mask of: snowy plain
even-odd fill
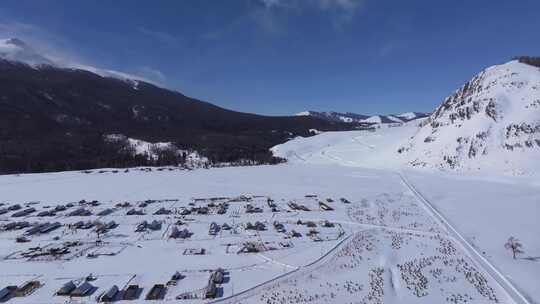
[[[175,301],[175,297],[184,293],[199,294],[206,286],[210,271],[221,267],[228,271],[229,281],[221,285],[222,293],[215,301],[226,303],[293,303],[297,301],[320,303],[482,303],[492,302],[514,303],[502,287],[469,256],[438,222],[423,210],[419,202],[394,171],[356,167],[349,164],[336,165],[336,157],[329,157],[326,165],[322,161],[324,154],[309,152],[316,156],[316,164],[298,160],[284,165],[270,166],[204,169],[190,171],[172,170],[94,170],[90,173],[72,172],[0,176],[1,202],[9,204],[31,203],[38,209],[83,200],[98,200],[101,205],[93,208],[94,213],[109,207],[118,209],[105,217],[89,217],[105,221],[114,220],[120,226],[102,237],[103,244],[85,252],[117,253],[113,256],[102,255],[92,260],[82,255],[66,260],[35,260],[15,259],[13,254],[35,246],[46,246],[72,240],[85,240],[89,245],[96,240],[93,230],[72,232],[63,228],[51,233],[32,237],[29,243],[15,243],[15,239],[22,232],[0,231],[0,249],[2,272],[0,283],[4,285],[19,285],[28,280],[40,280],[44,285],[27,297],[10,299],[14,303],[65,303],[68,299],[54,294],[67,281],[81,282],[91,273],[98,279],[90,283],[99,288],[90,296],[69,299],[73,303],[93,303],[112,285],[123,286],[135,284],[143,287],[143,296],[137,302],[145,302],[144,295],[154,284],[165,283],[175,270],[187,276],[175,286],[169,286],[163,301]],[[526,273],[515,267],[508,254],[501,249],[505,234],[499,239],[488,233],[493,227],[474,226],[481,231],[472,231],[458,220],[462,215],[458,207],[447,212],[458,224],[495,262],[504,261],[503,270],[514,271],[512,278],[530,297],[535,298],[534,284],[520,284],[538,278],[537,262],[525,260],[518,262],[530,266]],[[194,215],[181,217],[176,214],[158,217],[151,214],[159,207],[180,211],[196,198],[223,197],[233,198],[240,195],[254,198],[248,203],[263,208],[263,213],[249,214],[245,212],[246,202],[231,202],[227,214]],[[423,191],[422,178],[430,180],[428,196],[439,207],[447,202],[438,198],[447,180],[430,177],[424,173],[416,173],[409,178]],[[144,208],[146,215],[126,216],[126,209],[116,208],[115,204],[125,202],[138,203],[149,199],[164,201]],[[230,251],[250,239],[278,249],[251,254],[238,254]],[[194,233],[190,240],[177,241],[167,237],[178,217],[186,221],[188,229]],[[164,223],[164,230],[139,234],[133,232],[139,222],[156,218]],[[208,236],[210,222],[227,223],[237,227],[238,233],[222,231],[218,236]],[[274,220],[283,223],[287,231],[295,230],[303,235],[299,238],[290,238],[271,227]],[[248,221],[260,221],[267,224],[268,230],[254,233],[243,228]],[[307,237],[310,229],[298,224],[297,220],[314,222],[322,239]],[[189,248],[205,248],[208,254],[201,256],[186,256],[181,253]],[[53,219],[64,224],[87,219],[59,214]],[[258,197],[273,198],[281,211],[273,212]],[[522,236],[528,250],[536,250],[533,233]],[[291,201],[306,205],[311,211],[292,211],[287,204]],[[479,208],[467,208],[470,217],[485,217]],[[317,201],[324,201],[335,210],[325,211],[318,208]],[[33,214],[23,219],[32,222],[45,221]],[[381,139],[368,132],[371,147]],[[278,248],[279,242],[291,242],[293,248]],[[214,301],[200,298],[181,302],[197,303]],[[3,224],[14,219],[8,215],[0,216]],[[322,228],[325,220],[333,223],[335,228]],[[360,133],[355,134],[355,142],[363,137]],[[423,276],[430,281],[428,285],[422,284]],[[346,198],[351,204],[341,202],[339,198]],[[528,199],[538,198],[532,191]],[[538,228],[537,224],[531,223],[530,229]],[[333,144],[325,144],[324,150]],[[357,143],[361,150],[366,147]]]
[[[273,148],[274,154],[287,158],[291,163],[316,164],[331,164],[359,168],[383,169],[402,173],[466,238],[480,252],[500,270],[531,303],[538,303],[540,278],[540,220],[540,172],[531,172],[527,175],[509,175],[505,172],[481,171],[458,172],[423,169],[412,169],[406,165],[407,157],[395,152],[418,131],[418,124],[414,122],[398,127],[381,128],[374,131],[330,132],[310,138],[298,138]],[[513,260],[511,255],[503,245],[510,236],[516,237],[522,241],[525,252],[517,260]]]
[[[98,279],[90,283],[99,288],[90,296],[69,299],[74,303],[92,303],[112,285],[122,286],[138,284],[145,294],[153,284],[164,283],[175,270],[187,276],[176,285],[168,287],[164,301],[174,301],[176,296],[185,293],[199,294],[207,282],[209,271],[221,267],[228,271],[231,280],[221,285],[222,295],[216,300],[231,303],[291,303],[298,294],[306,301],[314,303],[348,303],[360,297],[364,303],[426,303],[470,300],[513,303],[503,289],[468,256],[437,222],[422,210],[419,203],[395,172],[326,164],[290,164],[275,166],[245,167],[186,171],[175,170],[151,171],[133,169],[128,172],[111,170],[95,170],[90,173],[72,172],[1,176],[2,203],[31,203],[38,209],[83,199],[100,201],[99,207],[86,206],[95,213],[109,207],[118,209],[110,215],[90,218],[106,221],[114,220],[119,226],[103,236],[101,246],[92,246],[96,238],[92,230],[69,231],[64,227],[49,234],[33,236],[30,243],[15,243],[14,239],[22,232],[0,231],[0,253],[3,257],[1,283],[8,285],[20,285],[22,281],[39,279],[44,285],[29,296],[10,299],[14,303],[64,303],[68,298],[54,295],[62,285],[71,280],[82,282],[90,273]],[[173,240],[166,237],[177,219],[177,214],[158,217],[152,214],[159,207],[181,210],[196,198],[211,197],[235,197],[239,195],[254,197],[249,203],[263,208],[263,213],[249,214],[245,212],[245,202],[231,202],[227,214],[194,215],[182,217],[193,236],[188,240]],[[72,258],[47,260],[17,258],[17,253],[35,246],[44,246],[82,239],[89,248],[84,253],[117,253],[112,256],[105,255],[90,259],[81,254]],[[246,240],[256,240],[278,249],[252,254],[238,254],[228,248],[238,248]],[[126,209],[113,207],[119,202],[143,202],[148,199],[162,201],[145,207],[145,215],[125,216]],[[163,222],[163,230],[138,234],[133,232],[140,221],[157,219]],[[237,227],[238,233],[222,231],[218,236],[208,236],[210,222],[227,223]],[[296,230],[303,235],[299,238],[288,238],[271,227],[274,220],[284,223],[287,231]],[[268,230],[256,233],[245,230],[245,222],[258,220],[267,224]],[[298,224],[298,220],[315,222],[320,236],[307,237],[311,229]],[[181,253],[189,248],[204,248],[208,254],[201,256],[188,256]],[[58,214],[53,219],[67,225],[82,218]],[[280,211],[272,213],[259,196],[274,199]],[[310,211],[292,211],[287,205],[291,200],[309,207]],[[432,283],[426,287],[416,278],[418,266]],[[332,212],[318,209],[318,201],[329,199]],[[23,219],[32,222],[45,221],[32,213]],[[188,303],[210,302],[214,300],[199,298],[181,301]],[[290,242],[293,248],[279,248],[279,242]],[[323,228],[324,220],[334,223],[334,228]],[[14,218],[4,215],[0,219],[6,223]],[[342,203],[339,198],[347,198],[351,203]],[[471,276],[478,280],[466,281]],[[305,195],[318,195],[314,199]],[[321,290],[322,284],[330,287]]]

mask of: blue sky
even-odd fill
[[[413,111],[431,111],[446,96],[485,67],[507,61],[517,55],[540,55],[540,0],[501,1],[497,0],[409,1],[393,0],[228,0],[139,1],[3,0],[0,6],[0,38],[16,36],[28,42],[38,49],[60,58],[138,75],[188,95],[236,110],[274,115],[290,114],[305,110],[349,111],[368,114]]]

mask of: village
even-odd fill
[[[53,302],[63,303],[67,299],[75,301],[113,302],[123,300],[137,301],[174,299],[189,302],[216,299],[232,294],[237,274],[242,276],[268,267],[269,277],[289,271],[292,266],[285,267],[273,261],[272,253],[299,255],[302,250],[320,243],[321,251],[346,237],[347,228],[331,220],[336,207],[346,207],[342,200],[308,195],[294,200],[276,199],[266,196],[241,195],[234,197],[193,198],[187,201],[176,199],[110,202],[82,199],[78,201],[58,204],[39,202],[0,203],[0,237],[3,250],[10,249],[2,257],[1,266],[18,264],[17,269],[55,268],[55,264],[69,269],[72,274],[64,277],[64,271],[58,270],[58,278],[43,274],[7,276],[0,274],[0,302],[31,303],[40,293],[43,286],[54,289]],[[154,260],[159,255],[167,256],[165,260],[156,260],[155,271],[143,274],[137,271],[138,258]],[[119,260],[118,273],[100,265],[116,264]],[[242,278],[235,288],[249,283]]]
[[[50,303],[76,303],[129,301],[135,303],[151,300],[193,303],[221,302],[228,303],[280,303],[303,302],[332,303],[341,302],[353,295],[361,295],[361,303],[383,303],[385,295],[400,293],[415,298],[443,297],[447,303],[466,303],[475,300],[499,302],[497,291],[446,234],[445,230],[420,207],[413,197],[404,193],[385,193],[370,198],[326,197],[310,194],[295,198],[282,198],[263,195],[250,195],[157,199],[134,201],[103,201],[83,199],[73,202],[54,203],[33,201],[2,203],[0,207],[0,234],[2,257],[0,264],[7,271],[0,274],[0,302],[19,303],[40,303],[43,297],[51,298]]]

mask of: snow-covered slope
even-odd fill
[[[132,149],[133,155],[139,155],[144,156],[150,160],[158,160],[160,153],[167,152],[173,153],[177,155],[184,155],[186,165],[190,167],[202,167],[209,163],[209,159],[201,155],[197,151],[180,149],[172,142],[149,142],[142,140],[128,137],[121,134],[110,134],[105,136],[106,141],[119,142],[124,142],[126,146]]]
[[[176,153],[182,153],[183,151],[178,149],[173,143],[169,142],[159,142],[153,143],[145,141],[139,139],[129,138],[127,136],[120,134],[112,134],[104,136],[107,141],[115,142],[124,141],[131,148],[134,155],[144,155],[150,159],[157,159],[158,155],[158,152],[168,150],[174,151]]]
[[[303,163],[326,164],[330,163],[351,166],[371,168],[383,168],[390,169],[400,167],[405,161],[404,156],[396,152],[417,130],[419,125],[422,120],[418,121],[413,121],[394,127],[383,125],[379,128],[368,130],[340,132],[326,132],[312,137],[306,138],[299,137],[280,145],[276,146],[271,149],[274,155],[280,157],[284,158],[293,163]]]
[[[407,113],[403,113],[395,115],[393,115],[403,120],[409,121],[412,120],[425,117],[429,115],[425,113],[415,112],[405,112]]]
[[[311,116],[330,121],[337,122],[354,123],[358,123],[362,120],[367,118],[370,116],[360,114],[350,113],[349,112],[345,113],[334,112],[332,111],[328,112],[306,111],[301,111],[303,112],[296,113],[295,116]]]
[[[374,116],[370,116],[370,117],[363,120],[361,122],[369,123],[378,124],[382,123],[382,117],[378,115]]]
[[[540,68],[520,63],[515,60],[508,63],[487,68],[446,99],[436,110],[406,145],[399,150],[413,166],[431,167],[458,170],[470,170],[503,171],[507,173],[518,174],[534,172],[540,170],[540,91]]]
[[[321,163],[328,162],[367,167],[397,168],[403,166],[421,167],[457,171],[501,173],[513,175],[530,175],[540,172],[540,84],[540,68],[514,61],[487,68],[446,99],[429,118],[410,122],[393,128],[380,128],[370,131],[328,133],[305,139],[297,139],[271,149],[275,154],[293,161],[297,161]],[[392,116],[407,119],[417,117],[417,113],[410,112]],[[379,123],[383,121],[381,116],[373,116],[363,120],[364,122]]]

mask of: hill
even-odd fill
[[[311,117],[272,117],[231,111],[140,80],[121,77],[110,77],[112,73],[105,74],[52,64],[36,54],[21,41],[11,39],[0,46],[0,74],[0,173],[17,172],[33,172],[84,169],[88,168],[175,164],[184,161],[188,152],[196,151],[214,163],[223,162],[234,162],[269,163],[279,161],[270,154],[268,148],[297,136],[309,136],[314,134],[313,130],[345,130],[350,126]],[[161,142],[170,143],[173,149],[161,149],[156,157],[134,153],[128,139],[145,141],[150,143]],[[126,140],[107,140],[111,134]],[[28,63],[17,60],[31,59]]]
[[[514,60],[505,64],[493,66],[481,72],[455,92],[446,98],[411,139],[400,151],[406,155],[412,166],[433,167],[456,170],[493,170],[519,174],[539,170],[537,159],[540,151],[540,68]]]
[[[440,169],[449,171],[488,172],[503,173],[513,175],[528,175],[540,172],[540,164],[537,160],[540,155],[540,69],[533,64],[534,60],[515,60],[505,64],[489,67],[474,77],[455,92],[449,95],[429,117],[404,123],[400,125],[390,124],[368,131],[340,132],[330,132],[310,138],[300,138],[272,148],[276,156],[283,157],[294,162],[337,163],[355,166],[396,169],[405,166]]]

